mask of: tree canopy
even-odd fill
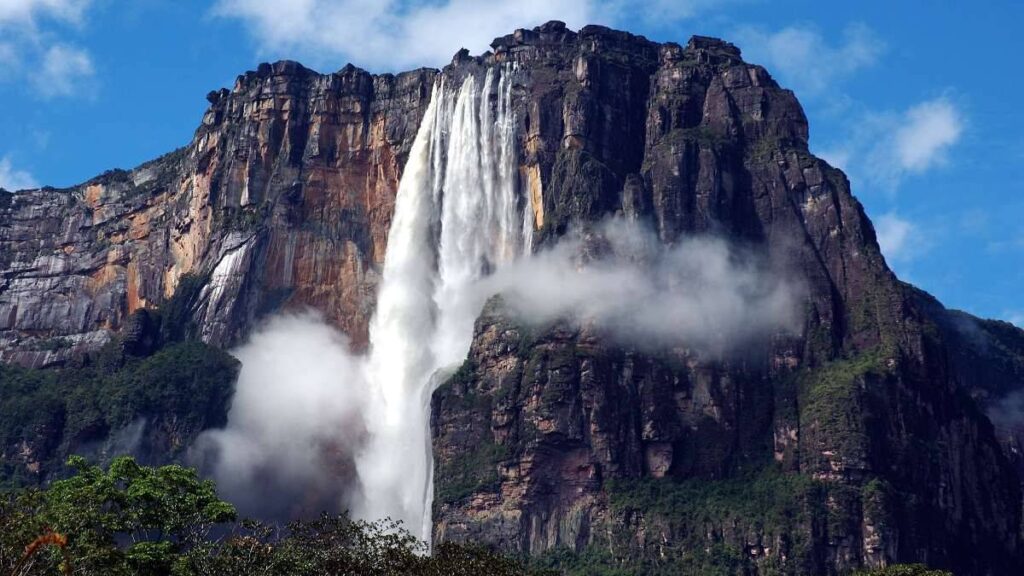
[[[515,576],[535,574],[517,560],[501,556],[484,547],[442,543],[429,554],[425,545],[393,521],[366,522],[330,515],[281,527],[238,518],[232,505],[218,498],[213,482],[201,479],[195,470],[175,465],[156,467],[140,466],[132,457],[116,457],[105,470],[77,456],[67,460],[75,475],[53,483],[47,490],[26,489],[0,499],[0,575],[28,576],[62,574],[109,576],[133,575],[154,576],[239,576],[257,574],[276,576],[350,575],[355,576]]]

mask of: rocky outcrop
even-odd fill
[[[727,564],[747,573],[830,574],[900,561],[922,561],[966,574],[1006,574],[1022,567],[1020,484],[991,424],[969,395],[979,396],[998,371],[997,399],[1021,387],[1024,380],[983,351],[967,356],[949,327],[955,315],[938,305],[924,305],[918,292],[897,280],[884,261],[870,223],[842,173],[809,153],[806,117],[792,93],[780,87],[763,68],[743,62],[736,46],[696,36],[685,46],[662,44],[596,26],[573,32],[556,23],[495,40],[493,52],[476,61],[516,62],[521,75],[517,97],[523,153],[522,173],[536,199],[541,243],[615,213],[648,222],[667,245],[687,235],[709,233],[723,236],[797,272],[807,289],[803,326],[797,336],[776,336],[736,357],[720,358],[694,351],[633,349],[614,344],[587,325],[519,326],[495,302],[478,321],[469,360],[433,397],[436,539],[481,540],[551,559],[574,554],[577,562],[698,572]],[[450,75],[475,61],[465,57],[442,72]]]
[[[237,343],[269,311],[310,305],[364,346],[398,180],[437,76],[454,81],[484,66],[509,64],[515,70],[513,91],[521,189],[532,198],[535,249],[612,215],[648,223],[666,246],[695,234],[715,234],[794,273],[806,290],[801,327],[721,357],[690,349],[623,346],[588,324],[521,325],[495,299],[478,320],[468,362],[433,396],[431,421],[435,459],[435,539],[483,541],[557,563],[693,574],[716,568],[744,574],[833,574],[900,561],[926,562],[965,574],[1012,574],[1022,569],[1020,458],[1021,435],[996,416],[1013,411],[1024,386],[1024,338],[1018,329],[953,312],[897,279],[885,264],[870,224],[843,174],[808,152],[808,123],[796,98],[726,41],[695,36],[683,47],[591,25],[577,32],[555,22],[497,39],[481,57],[461,51],[445,69],[376,76],[351,67],[322,76],[289,61],[264,66],[208,97],[211,104],[189,146],[128,172],[116,170],[69,190],[44,189],[0,195],[0,359],[30,366],[59,365],[123,332],[129,346],[147,348],[144,329],[127,319],[139,309],[158,308],[184,286],[195,291],[184,311],[196,336],[221,347]]]
[[[122,328],[127,317],[137,309],[160,306],[186,274],[201,277],[205,286],[195,313],[199,334],[209,343],[227,347],[239,341],[263,313],[284,307],[313,307],[350,335],[356,345],[363,345],[400,172],[427,103],[435,70],[376,76],[350,66],[330,75],[319,75],[293,62],[279,62],[239,76],[233,89],[210,93],[211,104],[192,142],[182,149],[130,171],[113,171],[69,190],[43,189],[2,195],[0,210],[0,358],[28,366],[60,365],[77,352],[96,349]]]

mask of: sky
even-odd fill
[[[811,151],[846,171],[875,225],[886,259],[901,278],[934,294],[948,306],[1024,325],[1024,80],[1019,61],[1024,51],[1024,2],[939,3],[922,1],[865,1],[827,4],[801,0],[611,0],[288,0],[0,0],[0,187],[71,186],[112,168],[130,168],[188,143],[205,110],[207,91],[231,86],[236,76],[264,61],[292,59],[325,73],[350,63],[377,73],[446,64],[461,46],[481,54],[494,37],[557,18],[576,28],[588,23],[606,24],[662,41],[685,43],[692,34],[718,36],[739,45],[747,61],[764,65],[782,86],[795,90],[811,122]]]

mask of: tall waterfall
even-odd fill
[[[419,128],[399,186],[375,315],[370,324],[370,352],[365,375],[375,397],[367,418],[372,438],[357,463],[363,489],[364,509],[356,511],[359,516],[372,519],[387,517],[403,521],[408,529],[429,542],[431,534],[432,468],[429,422],[429,404],[438,371],[455,366],[466,358],[472,338],[473,323],[483,301],[475,286],[480,279],[529,249],[532,239],[532,211],[528,195],[521,194],[518,186],[514,112],[511,105],[514,66],[489,67],[481,76],[469,74],[456,89],[442,79],[435,85],[427,111]]]

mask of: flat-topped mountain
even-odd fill
[[[797,330],[772,334],[731,355],[711,354],[690,346],[634,346],[583,323],[564,321],[528,326],[495,298],[477,319],[467,360],[433,395],[430,418],[434,464],[433,539],[478,541],[566,566],[619,568],[629,573],[839,574],[863,566],[919,561],[965,574],[1008,574],[1023,569],[1020,431],[1000,407],[1024,389],[1024,330],[951,310],[894,276],[880,251],[875,232],[844,174],[808,151],[808,122],[796,97],[728,42],[696,35],[685,44],[661,43],[595,25],[574,31],[552,22],[496,39],[480,57],[462,50],[445,68],[376,76],[349,65],[333,74],[318,74],[290,61],[264,65],[239,77],[232,89],[209,93],[209,108],[189,145],[130,171],[111,171],[69,190],[43,189],[0,194],[0,359],[21,366],[62,370],[113,340],[129,348],[156,333],[150,318],[186,286],[187,335],[225,350],[244,341],[260,320],[278,311],[312,307],[350,337],[357,351],[367,348],[400,180],[437,84],[453,85],[500,68],[508,86],[515,198],[526,211],[530,252],[544,251],[566,236],[615,218],[643,224],[667,248],[701,235],[719,237],[789,271],[801,288]],[[46,479],[53,454],[118,434],[111,426],[70,441],[52,426],[1,439],[4,463]],[[148,431],[165,440],[175,425],[160,413],[146,413]]]

